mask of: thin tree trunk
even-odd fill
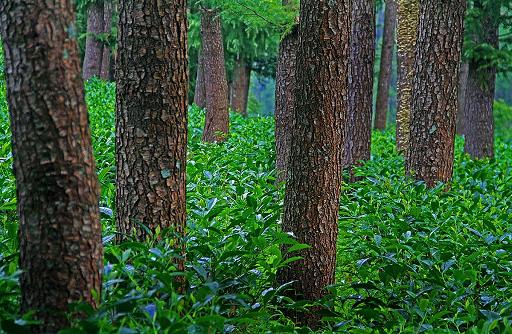
[[[202,48],[204,72],[205,91],[206,103],[206,115],[205,126],[203,134],[203,141],[208,142],[221,142],[226,140],[229,130],[228,90],[224,57],[224,52],[220,13],[217,9],[202,9],[201,14],[201,28]]]
[[[409,175],[426,182],[427,186],[432,187],[439,182],[447,182],[451,180],[453,169],[455,126],[457,107],[459,71],[464,30],[464,23],[466,0],[454,0],[447,2],[443,0],[421,1],[414,77],[411,122],[411,129],[410,146],[407,151],[406,162],[406,169]]]
[[[357,165],[362,161],[370,159],[371,135],[371,128],[373,100],[373,75],[375,56],[375,5],[373,1],[361,0],[352,0],[352,25],[350,55],[351,65],[349,69],[350,80],[349,81],[349,98],[347,119],[345,125],[345,138],[343,156],[343,163],[344,167],[348,168],[352,174],[352,166]],[[356,180],[352,176],[351,181]]]
[[[281,42],[279,52],[276,76],[276,97],[275,120],[276,163],[276,183],[280,183],[286,180],[288,163],[291,146],[291,134],[294,123],[294,112],[296,79],[296,57],[299,44],[298,29],[294,28],[291,32],[286,35]]]
[[[99,186],[96,174],[79,60],[77,41],[69,35],[69,27],[75,23],[73,2],[56,0],[38,1],[4,0],[0,2],[0,26],[5,53],[7,87],[17,194],[18,215],[20,223],[21,314],[35,309],[37,318],[43,323],[35,328],[34,333],[55,333],[69,325],[66,313],[71,303],[84,302],[96,307],[101,289],[102,252],[101,227],[99,220]]]
[[[386,0],[385,4],[385,14],[384,33],[382,43],[381,59],[379,75],[375,117],[374,128],[380,130],[384,130],[386,127],[389,104],[389,93],[391,78],[393,55],[394,37],[395,33],[397,9],[395,0]]]
[[[457,134],[462,135],[464,134],[464,117],[466,101],[466,96],[468,83],[469,67],[469,63],[465,62],[461,64],[461,67],[459,77],[458,105],[457,115],[457,119],[456,128]]]
[[[396,140],[397,150],[404,153],[408,147],[410,135],[410,122],[412,103],[412,97],[414,73],[414,61],[419,18],[419,0],[398,0],[397,31],[397,48],[398,70],[398,86],[397,92],[398,100],[397,113]]]
[[[230,104],[233,111],[237,112],[247,117],[247,108],[249,91],[250,81],[251,69],[242,57],[238,57],[235,63],[233,74],[233,80],[230,91],[231,93]]]
[[[178,235],[184,236],[186,223],[186,202],[185,193],[187,125],[188,83],[187,16],[186,0],[139,0],[120,0],[119,47],[117,69],[117,108],[116,131],[117,181],[116,205],[117,209],[117,228],[121,239],[134,235],[139,240],[144,241],[148,236],[144,225],[152,232],[173,228]],[[177,262],[180,270],[185,268],[182,260]]]
[[[350,0],[341,0],[334,2],[327,0],[302,0],[301,5],[300,24],[299,28],[300,44],[297,55],[296,78],[295,122],[293,131],[284,208],[283,231],[293,233],[299,242],[309,244],[311,248],[301,251],[302,258],[279,271],[278,279],[281,283],[294,281],[292,299],[318,300],[328,292],[324,288],[334,282],[338,228],[338,213],[342,168],[341,164],[343,141],[343,128],[347,111],[349,42],[349,36],[351,31],[350,18]],[[320,316],[313,313],[300,316],[295,320],[313,327],[317,327]]]
[[[88,15],[87,20],[87,32],[85,54],[83,65],[83,79],[86,80],[94,76],[100,77],[101,66],[103,55],[103,43],[97,40],[96,35],[102,33],[104,30],[104,12],[102,3],[91,3],[87,11]]]
[[[99,77],[104,80],[110,80],[110,61],[111,57],[110,46],[106,44],[102,44],[102,55],[101,66],[100,70]],[[112,4],[110,0],[104,0],[103,6],[104,6],[103,12],[104,16],[103,21],[103,33],[107,34],[111,34],[112,22]]]
[[[198,107],[202,109],[206,108],[206,96],[204,76],[204,59],[202,55],[202,46],[200,48],[198,56],[198,60],[196,80],[194,96],[194,102]]]

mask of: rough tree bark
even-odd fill
[[[349,69],[349,91],[348,112],[345,127],[345,136],[343,156],[343,165],[350,170],[352,176],[352,166],[357,165],[362,161],[370,159],[371,135],[371,127],[373,104],[373,75],[375,56],[375,5],[373,1],[361,0],[352,0],[352,26],[350,46],[350,53],[351,65]],[[353,175],[350,181],[354,181]]]
[[[186,223],[185,194],[187,127],[188,80],[187,20],[186,0],[121,0],[118,44],[117,83],[116,149],[117,163],[117,195],[116,199],[118,232],[121,233],[119,239],[133,235],[139,240],[146,240],[147,234],[141,223],[153,232],[159,229],[174,228],[177,234],[184,236]],[[183,262],[179,261],[179,269],[183,269]]]
[[[469,60],[469,67],[466,96],[467,103],[465,104],[464,119],[465,152],[471,155],[474,159],[494,158],[494,128],[493,107],[495,92],[495,87],[497,68],[493,66],[482,68],[483,63],[476,59]],[[499,24],[496,19],[500,14],[500,2],[490,2],[484,5],[482,1],[474,1],[474,6],[482,11],[481,19],[478,23],[474,38],[477,43],[485,43],[499,50]]]
[[[206,108],[206,96],[204,76],[204,59],[202,55],[202,46],[200,48],[198,56],[198,60],[196,80],[194,95],[194,104],[195,104],[202,109]]]
[[[453,0],[448,2],[444,0],[420,1],[420,14],[413,85],[413,90],[410,145],[406,156],[406,172],[419,180],[425,181],[428,187],[434,187],[438,181],[447,182],[452,178],[454,151],[455,123],[457,108],[458,79],[464,30],[464,20],[466,4],[466,0]]]
[[[87,10],[87,33],[84,59],[83,64],[83,79],[86,80],[94,76],[99,76],[102,68],[103,48],[103,43],[96,39],[96,35],[102,33],[104,30],[104,16],[103,3],[92,3]]]
[[[296,27],[284,37],[280,44],[276,75],[276,97],[275,120],[276,163],[276,183],[280,183],[286,180],[288,163],[291,146],[291,134],[294,122],[294,112],[296,80],[296,57],[299,44],[298,28]],[[289,5],[288,0],[283,0],[283,6]]]
[[[69,304],[82,301],[96,307],[101,288],[102,254],[101,229],[99,218],[99,188],[93,155],[76,38],[68,34],[75,21],[72,1],[55,0],[39,1],[3,0],[0,4],[0,24],[5,54],[7,87],[17,194],[18,215],[20,222],[21,313],[36,310],[36,318],[43,322],[34,329],[34,333],[55,333],[69,324],[66,315]]]
[[[350,0],[302,0],[301,5],[299,30],[300,42],[297,57],[296,78],[295,124],[293,130],[284,207],[283,230],[294,234],[299,242],[309,244],[311,248],[301,251],[302,259],[281,270],[278,275],[278,279],[281,283],[295,281],[293,285],[292,297],[297,299],[316,300],[326,294],[325,287],[334,282],[338,228],[338,213],[342,168],[341,164],[343,141],[343,128],[347,111],[349,42],[350,28]],[[314,327],[318,324],[319,316],[312,313],[300,315],[296,320]]]
[[[203,134],[203,141],[208,142],[221,142],[226,140],[229,130],[228,91],[224,55],[223,38],[222,34],[220,12],[215,9],[207,9],[205,8],[201,10],[201,28],[202,50],[204,76],[206,111],[206,115],[205,126]]]
[[[460,69],[459,73],[459,80],[458,103],[458,108],[457,113],[456,128],[457,134],[462,135],[464,134],[464,116],[466,100],[466,95],[468,82],[469,68],[469,63],[463,62]]]
[[[378,85],[376,107],[376,112],[374,124],[374,129],[383,130],[386,128],[387,116],[389,104],[389,93],[392,67],[393,55],[394,37],[395,33],[397,9],[395,0],[386,0],[385,5],[385,13],[384,32],[383,36]]]
[[[244,59],[239,56],[236,60],[234,69],[233,74],[233,81],[230,90],[230,102],[232,110],[241,114],[247,117],[247,109],[249,92],[251,69]]]
[[[102,52],[101,65],[99,75],[100,78],[104,80],[110,80],[110,71],[111,51],[109,45],[102,44]],[[104,0],[103,7],[103,33],[107,34],[111,32],[112,24],[112,14],[113,9],[111,0]]]
[[[410,134],[410,119],[412,104],[412,98],[414,71],[414,61],[419,18],[419,0],[398,0],[397,31],[397,48],[398,70],[398,79],[397,92],[398,102],[397,109],[396,142],[397,150],[404,153],[408,149]]]

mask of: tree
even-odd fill
[[[279,272],[279,282],[293,282],[292,297],[297,299],[316,300],[326,294],[325,287],[334,282],[338,228],[338,214],[342,168],[341,164],[343,141],[343,127],[347,111],[350,20],[350,1],[302,0],[301,6],[299,32],[300,44],[298,49],[296,69],[295,123],[293,129],[282,225],[283,231],[293,233],[299,242],[309,244],[311,248],[301,251],[302,259],[291,264]],[[301,322],[313,326],[317,325],[320,316],[310,313],[297,319]]]
[[[410,129],[410,118],[411,112],[414,71],[414,61],[419,18],[419,0],[398,0],[397,31],[397,48],[398,70],[398,85],[397,90],[398,100],[397,115],[396,140],[397,150],[400,152],[405,152],[409,145]]]
[[[137,240],[146,240],[148,229],[153,232],[170,228],[174,228],[177,234],[184,236],[186,221],[186,200],[185,195],[188,87],[187,20],[186,0],[136,0],[121,0],[119,46],[117,68],[117,104],[116,131],[117,185],[116,203],[117,211],[117,227],[121,240],[134,233]],[[183,262],[179,261],[178,268],[183,271]]]
[[[362,160],[370,160],[371,133],[371,126],[373,106],[373,75],[375,55],[375,5],[374,1],[361,0],[352,0],[352,26],[350,50],[350,58],[351,64],[350,69],[348,113],[345,125],[345,135],[343,157],[343,165],[349,169],[352,175],[352,166],[359,164]]]
[[[232,110],[241,114],[247,117],[247,109],[249,93],[251,70],[250,64],[247,63],[247,62],[242,56],[238,55],[236,60],[234,69],[233,74],[233,79],[230,91],[230,97],[231,106]]]
[[[201,49],[198,54],[197,72],[196,79],[196,83],[194,95],[194,104],[203,109],[206,108],[206,94],[205,90],[204,71],[204,60]],[[201,45],[199,48],[202,49]]]
[[[494,126],[493,109],[497,68],[492,58],[492,53],[499,49],[499,33],[501,1],[490,1],[474,0],[474,16],[470,26],[470,37],[473,43],[477,44],[469,63],[463,120],[463,133],[465,137],[465,152],[478,159],[494,157]]]
[[[469,64],[466,62],[462,62],[461,67],[459,74],[459,81],[458,102],[458,106],[456,124],[456,130],[458,135],[463,135],[464,131],[464,113],[466,102],[466,96],[468,79],[469,71]]]
[[[206,114],[205,127],[203,133],[203,141],[210,142],[221,142],[226,140],[229,130],[228,90],[225,65],[224,60],[224,51],[220,13],[218,9],[213,9],[203,8],[201,11],[201,30],[203,69],[203,74],[205,89]]]
[[[101,227],[99,220],[99,185],[96,174],[81,75],[76,37],[70,33],[75,21],[72,1],[37,1],[5,0],[0,3],[0,24],[5,55],[9,110],[11,122],[13,155],[16,180],[20,244],[20,260],[21,312],[36,311],[36,318],[43,322],[33,330],[37,333],[52,333],[64,328],[68,325],[67,311],[71,303],[82,301],[96,307],[101,289],[102,252]]]
[[[409,175],[426,182],[427,186],[432,187],[438,182],[448,182],[451,178],[453,170],[455,123],[457,108],[459,70],[464,30],[464,20],[466,4],[466,0],[455,0],[447,2],[443,0],[420,1],[420,13],[413,85],[410,144],[406,157],[406,168]]]
[[[391,76],[393,53],[394,37],[395,33],[397,8],[395,0],[386,0],[385,5],[385,14],[384,31],[382,43],[381,59],[380,66],[377,95],[376,110],[374,125],[375,129],[383,130],[386,128],[387,116],[389,101],[389,92]]]
[[[276,76],[276,98],[275,121],[276,159],[276,165],[277,175],[276,182],[279,183],[285,181],[287,176],[287,169],[291,147],[291,135],[294,123],[294,116],[296,79],[295,76],[297,50],[299,46],[298,27],[293,27],[283,38],[279,47],[279,52]],[[291,6],[288,0],[283,0],[283,6]]]
[[[100,40],[100,35],[110,34],[112,17],[112,9],[110,1],[106,0],[103,2],[92,2],[88,4],[87,15],[87,31],[85,55],[83,65],[83,78],[86,80],[94,76],[100,77],[103,79],[108,79],[110,70],[110,50],[108,45]]]

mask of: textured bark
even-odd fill
[[[110,65],[111,55],[111,51],[109,45],[102,44],[102,54],[101,65],[99,75],[100,78],[104,80],[110,80],[110,71],[111,67]],[[111,32],[112,24],[112,2],[109,0],[104,0],[103,6],[103,33],[109,34]]]
[[[294,28],[291,32],[284,37],[280,44],[276,76],[276,97],[275,120],[276,163],[276,183],[280,183],[286,180],[287,174],[287,169],[291,146],[291,137],[294,121],[294,112],[296,80],[296,57],[299,44],[298,29]]]
[[[349,91],[348,112],[345,127],[345,136],[343,156],[343,166],[352,170],[352,166],[360,164],[360,161],[370,160],[371,132],[372,111],[373,99],[373,75],[375,56],[375,5],[373,1],[363,0],[352,0],[352,28],[350,46],[350,57],[351,65],[349,69]],[[354,181],[353,177],[350,178]]]
[[[221,142],[226,140],[229,130],[228,90],[224,57],[224,52],[220,13],[218,10],[210,9],[202,9],[201,14],[201,31],[203,62],[205,91],[206,113],[205,127],[203,134],[203,141],[208,142]]]
[[[36,317],[43,323],[33,330],[38,333],[55,333],[69,324],[65,314],[70,303],[82,301],[95,307],[101,288],[102,253],[101,230],[99,219],[99,186],[96,175],[82,82],[76,37],[68,34],[75,21],[72,1],[58,0],[37,1],[3,0],[0,4],[0,24],[4,46],[9,109],[11,122],[13,155],[16,181],[18,213],[20,224],[21,313],[36,310]]]
[[[397,31],[397,48],[398,70],[398,78],[397,93],[398,99],[397,114],[396,139],[397,151],[405,153],[409,145],[410,131],[410,122],[412,103],[412,98],[414,71],[414,61],[419,18],[419,0],[398,0]]]
[[[462,135],[464,132],[464,113],[466,102],[466,96],[468,81],[469,67],[469,63],[465,62],[461,64],[461,67],[459,73],[459,81],[458,102],[457,119],[456,124],[456,128],[457,134]]]
[[[420,1],[420,15],[413,86],[410,145],[406,157],[406,168],[409,175],[413,175],[416,179],[424,181],[430,187],[435,186],[437,182],[448,182],[452,178],[454,151],[455,123],[457,108],[458,79],[464,30],[464,20],[466,4],[466,0],[453,0],[448,2],[444,0]]]
[[[308,244],[312,247],[299,253],[304,258],[279,271],[278,279],[281,283],[294,281],[292,297],[296,299],[316,300],[326,294],[325,287],[334,282],[338,228],[338,214],[342,164],[343,128],[347,111],[350,20],[350,0],[331,1],[327,0],[302,0],[301,6],[299,32],[300,42],[297,55],[296,78],[295,124],[292,133],[292,140],[284,207],[283,230],[294,234],[299,242]],[[296,320],[314,327],[318,324],[319,316],[316,314],[299,315]]]
[[[384,33],[382,43],[382,48],[378,85],[376,107],[376,112],[374,126],[375,129],[383,130],[386,128],[387,116],[389,104],[389,93],[391,78],[393,55],[393,50],[396,21],[397,9],[395,0],[386,0],[385,4],[385,12]]]
[[[497,70],[495,66],[487,67],[481,67],[488,64],[480,62],[476,59],[472,59],[469,63],[469,70],[466,95],[467,102],[465,106],[464,117],[465,152],[469,154],[475,159],[490,158],[494,158],[494,128],[493,107],[495,91],[496,74]],[[475,7],[479,7],[482,11],[482,16],[475,35],[475,40],[478,44],[485,43],[499,49],[499,24],[496,19],[500,14],[500,3],[487,3],[484,8],[481,0],[473,2]]]
[[[104,18],[103,3],[94,3],[89,6],[87,13],[88,13],[87,22],[87,32],[85,54],[83,65],[83,79],[86,80],[94,76],[99,77],[102,68],[103,48],[103,43],[97,40],[96,35],[102,33],[104,30]]]
[[[198,60],[196,80],[194,95],[194,104],[195,104],[202,109],[206,108],[206,96],[204,76],[204,59],[202,56],[202,48],[201,46],[198,56]]]
[[[141,224],[153,232],[160,229],[174,228],[176,233],[181,236],[185,235],[186,215],[185,193],[187,128],[188,72],[186,0],[120,0],[119,47],[117,69],[117,114],[116,123],[117,191],[116,203],[117,211],[117,227],[121,238],[135,234],[136,239],[143,241],[148,235]],[[179,261],[179,269],[183,270],[183,262]]]
[[[242,57],[238,57],[235,63],[233,74],[233,81],[230,88],[230,103],[232,110],[241,114],[247,117],[247,109],[249,92],[251,69]]]

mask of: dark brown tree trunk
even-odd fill
[[[33,331],[37,333],[55,333],[68,325],[66,314],[71,303],[82,301],[96,307],[101,289],[102,253],[101,230],[99,219],[99,186],[96,174],[79,60],[77,41],[69,35],[69,28],[75,21],[72,1],[53,0],[37,1],[3,0],[0,4],[0,24],[5,54],[7,84],[17,196],[18,212],[20,227],[21,312],[36,311],[36,318],[43,322]]]
[[[246,62],[242,57],[238,57],[235,63],[233,74],[233,80],[230,91],[231,92],[230,101],[231,106],[232,110],[241,114],[247,117],[247,109],[249,92],[251,69]]]
[[[228,90],[224,57],[224,52],[220,13],[217,9],[202,9],[201,14],[201,30],[202,48],[206,105],[206,115],[205,126],[203,134],[203,141],[208,142],[221,142],[226,140],[229,130]]]
[[[453,0],[448,2],[444,0],[433,0],[429,1],[421,1],[413,89],[410,144],[406,158],[406,168],[409,175],[426,182],[427,186],[432,187],[438,182],[448,182],[452,178],[454,151],[455,123],[457,108],[458,86],[459,71],[464,30],[464,23],[466,0]]]
[[[397,9],[395,0],[386,0],[385,4],[385,17],[380,64],[376,106],[376,112],[374,124],[374,128],[380,130],[384,130],[386,127],[389,102],[389,93],[392,67],[393,55],[394,37],[395,33]]]
[[[153,232],[174,227],[176,233],[181,236],[185,235],[186,216],[185,187],[186,167],[188,81],[187,18],[186,0],[139,0],[121,0],[118,44],[117,81],[117,119],[116,123],[117,189],[116,205],[117,209],[117,226],[120,239],[134,234],[137,239],[142,241],[146,239],[147,233],[141,224]],[[178,268],[183,271],[183,261],[179,261]]]
[[[102,33],[104,30],[104,12],[102,3],[91,3],[87,11],[88,15],[87,20],[87,32],[85,54],[83,65],[83,79],[86,80],[94,76],[100,76],[100,72],[102,67],[103,49],[103,43],[97,39],[97,35]]]
[[[111,57],[110,46],[106,44],[102,44],[102,53],[101,66],[100,70],[99,77],[104,80],[110,80],[110,59]],[[112,2],[109,0],[104,0],[103,7],[103,12],[104,16],[103,21],[103,33],[107,34],[111,34],[112,22]]]
[[[293,233],[299,242],[309,244],[311,248],[301,251],[302,259],[291,264],[279,272],[278,279],[281,283],[294,281],[292,297],[296,299],[317,300],[328,292],[324,288],[334,282],[338,222],[339,200],[342,170],[341,164],[343,141],[343,128],[347,111],[349,42],[349,36],[351,31],[350,18],[350,0],[331,1],[327,0],[302,0],[299,31],[300,43],[297,56],[296,79],[295,124],[293,129],[284,208],[284,214],[282,227],[284,231]],[[296,318],[300,322],[316,328],[320,316],[312,312]]]
[[[350,53],[351,65],[349,69],[350,80],[349,81],[349,91],[348,112],[345,127],[345,136],[343,156],[343,163],[344,167],[349,168],[352,175],[352,166],[360,164],[360,161],[370,160],[371,132],[371,127],[373,104],[373,75],[375,55],[375,5],[373,1],[361,0],[352,0],[352,25]],[[353,177],[350,178],[354,181]]]
[[[276,183],[280,183],[286,180],[288,163],[291,146],[291,133],[293,128],[294,120],[295,89],[296,87],[295,80],[296,58],[299,42],[298,33],[298,29],[294,28],[291,32],[286,35],[281,42],[279,52],[276,76],[276,98],[275,121],[276,162]],[[282,2],[286,5],[288,3]]]
[[[198,56],[198,60],[196,80],[194,95],[194,104],[195,104],[202,109],[206,108],[206,96],[204,76],[204,60],[203,55],[202,48],[201,46]]]
[[[475,159],[494,158],[494,128],[493,107],[495,92],[496,74],[497,70],[495,66],[482,68],[482,65],[488,65],[476,59],[472,59],[469,63],[469,67],[466,96],[467,102],[465,106],[464,117],[465,152],[469,154]],[[483,6],[482,0],[474,2],[474,6],[481,10],[481,18],[475,39],[477,43],[485,43],[497,49],[499,48],[499,24],[496,19],[500,14],[501,7],[498,1],[495,3],[489,2]]]
[[[414,61],[419,18],[419,0],[398,0],[397,31],[397,48],[398,70],[398,77],[397,94],[398,98],[396,123],[396,142],[397,150],[405,154],[409,145],[410,133],[410,119],[412,104],[412,97],[414,73]]]
[[[469,67],[469,63],[465,62],[461,64],[459,79],[458,103],[456,127],[457,134],[462,135],[464,134],[464,116],[466,101],[466,95],[468,83]]]

